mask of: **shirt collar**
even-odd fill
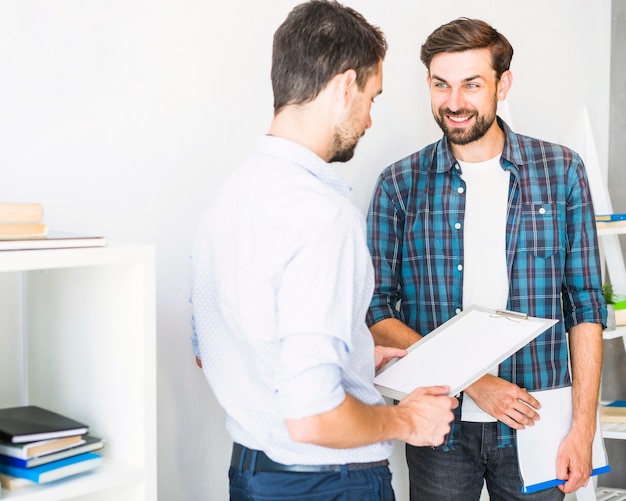
[[[256,151],[265,155],[275,156],[293,163],[306,170],[316,177],[322,182],[346,197],[350,194],[351,188],[344,179],[339,176],[332,166],[306,147],[287,139],[268,135],[258,137],[256,145]]]
[[[502,158],[506,161],[505,167],[507,167],[517,175],[519,175],[520,169],[524,163],[523,156],[521,150],[520,141],[518,137],[502,119],[498,117],[497,119],[499,125],[505,133],[505,142],[502,154]]]

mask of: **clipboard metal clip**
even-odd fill
[[[528,319],[528,314],[527,314],[500,309],[497,309],[489,316],[497,318],[505,318],[508,320],[515,322],[522,322]]]

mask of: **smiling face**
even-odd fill
[[[453,145],[462,146],[476,142],[500,131],[496,121],[497,103],[506,97],[511,83],[511,74],[506,70],[498,81],[491,63],[491,52],[487,49],[477,49],[461,52],[448,52],[435,55],[430,64],[428,78],[433,116],[447,138]]]

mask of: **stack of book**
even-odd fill
[[[88,434],[88,426],[73,419],[37,406],[21,406],[0,409],[0,483],[4,488],[12,490],[31,485],[49,482],[92,470],[100,466],[103,461],[102,456],[94,452],[104,447],[105,440]]]
[[[43,209],[41,204],[33,203],[0,203],[0,240],[14,240],[44,238],[48,232],[47,225],[43,223]]]
[[[0,251],[11,250],[52,249],[86,247],[101,247],[106,245],[106,239],[102,236],[82,235],[56,231],[49,231],[47,224],[43,223],[43,208],[41,204],[33,203],[0,203]]]

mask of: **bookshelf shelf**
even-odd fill
[[[626,490],[605,488],[601,487],[596,490],[596,501],[626,501]]]
[[[626,326],[617,326],[615,330],[607,331],[609,330],[604,330],[603,334],[603,338],[608,340],[610,339],[623,338],[626,334]]]
[[[620,221],[619,223],[606,223],[602,226],[598,226],[598,236],[600,237],[608,235],[613,235],[626,234],[626,225],[624,221]]]
[[[91,496],[110,491],[118,493],[123,490],[126,494],[122,494],[121,499],[146,499],[141,491],[141,484],[144,479],[143,470],[131,467],[123,463],[108,459],[99,469],[65,479],[40,485],[35,485],[12,491],[3,489],[1,499],[6,499],[24,501],[53,501],[78,498],[91,499]],[[133,498],[127,493],[136,490],[137,495]]]
[[[614,423],[602,422],[602,434],[604,438],[617,439],[626,440],[626,423]]]
[[[155,324],[155,260],[153,246],[111,246],[100,248],[15,251],[0,251],[0,353],[0,407],[33,404],[64,414],[89,425],[91,434],[105,438],[104,465],[97,470],[58,481],[11,491],[2,488],[0,499],[43,500],[83,499],[94,500],[156,499],[156,367]]]

